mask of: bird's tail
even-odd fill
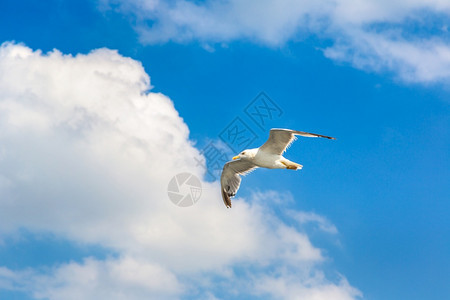
[[[291,161],[284,158],[280,162],[286,166],[286,169],[294,170],[298,170],[303,168],[303,166],[302,165]]]
[[[288,167],[288,169],[299,170],[303,168],[303,165],[293,162],[291,162],[291,163]]]

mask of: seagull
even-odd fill
[[[296,135],[307,137],[320,137],[334,140],[335,138],[323,135],[287,129],[277,129],[275,128],[270,130],[269,138],[261,147],[242,151],[239,155],[233,157],[231,161],[227,162],[224,166],[221,176],[221,188],[223,201],[227,208],[231,208],[231,197],[234,197],[239,188],[241,181],[240,175],[246,175],[259,167],[273,169],[281,169],[298,170],[304,166],[286,159],[282,155],[286,150],[296,139]]]

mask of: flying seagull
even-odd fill
[[[223,200],[227,208],[231,208],[231,198],[235,195],[239,188],[241,181],[240,175],[245,175],[259,167],[274,169],[284,169],[297,170],[304,167],[281,156],[296,138],[296,135],[307,137],[320,137],[330,139],[335,139],[335,138],[318,134],[311,133],[286,129],[271,129],[268,140],[259,148],[249,149],[243,151],[238,155],[232,158],[233,160],[228,162],[224,165],[221,177],[221,187]]]

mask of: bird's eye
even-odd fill
[[[242,152],[242,155],[245,155],[245,152]]]

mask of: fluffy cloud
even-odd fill
[[[355,296],[361,296],[360,292],[349,285],[345,279],[341,279],[338,285],[325,282],[323,273],[317,273],[303,281],[303,284],[299,284],[299,278],[290,275],[286,275],[277,277],[264,276],[256,286],[256,290],[257,290],[263,293],[265,292],[277,299],[322,299],[345,300],[349,300],[354,299]]]
[[[118,259],[111,259],[103,261],[87,258],[81,264],[75,263],[70,263],[54,268],[50,274],[43,274],[32,270],[13,272],[5,268],[0,268],[0,279],[9,284],[2,288],[30,293],[34,298],[41,299],[139,299],[175,299],[184,289],[174,275],[162,267],[133,259],[129,257]]]
[[[48,233],[78,244],[101,245],[115,255],[102,259],[87,257],[80,262],[66,262],[35,269],[16,270],[0,267],[0,288],[27,292],[37,298],[64,299],[166,299],[192,296],[196,298],[226,296],[229,292],[267,295],[278,298],[296,294],[298,288],[307,286],[311,293],[305,293],[305,299],[329,299],[333,294],[345,299],[359,298],[359,292],[341,281],[334,282],[318,275],[324,258],[321,250],[313,246],[308,237],[300,228],[285,223],[268,207],[264,206],[264,193],[257,194],[258,201],[237,199],[232,210],[225,209],[218,193],[218,183],[202,181],[204,189],[200,200],[194,207],[180,208],[169,202],[166,189],[171,178],[179,172],[189,172],[202,179],[204,174],[196,159],[201,159],[199,152],[189,139],[189,130],[167,96],[151,92],[150,79],[140,63],[108,49],[97,49],[88,54],[65,55],[56,50],[44,54],[22,45],[6,43],[0,47],[0,237],[19,235],[22,229],[32,233]],[[261,280],[273,282],[283,280],[283,289],[261,288]],[[236,272],[242,266],[246,266],[246,272]],[[271,199],[276,195],[272,192],[267,194]]]
[[[210,43],[220,43],[244,39],[272,47],[282,46],[290,41],[297,41],[307,36],[314,35],[322,39],[331,41],[332,45],[325,47],[324,52],[327,57],[338,61],[347,62],[358,68],[377,71],[391,71],[404,81],[425,83],[442,82],[450,79],[450,45],[446,37],[450,12],[450,2],[442,0],[432,0],[384,1],[370,0],[356,1],[340,0],[300,1],[284,0],[278,1],[270,0],[256,1],[252,0],[206,1],[198,2],[183,0],[170,1],[138,0],[127,1],[119,0],[102,0],[102,9],[114,7],[120,11],[134,15],[136,19],[136,29],[144,43],[163,43],[168,41],[185,42],[196,40],[202,42],[210,49]],[[434,16],[436,20],[430,21],[430,16]]]
[[[339,61],[350,62],[356,67],[362,69],[368,69],[378,71],[395,71],[400,78],[407,82],[416,82],[427,83],[441,82],[450,79],[450,45],[441,40],[436,39],[409,41],[401,37],[388,37],[382,34],[368,33],[359,32],[350,39],[348,43],[338,43],[324,51],[325,56]]]
[[[336,227],[331,223],[324,217],[314,213],[310,212],[291,212],[292,217],[296,220],[302,225],[304,224],[311,223],[316,224],[316,225],[321,231],[326,232],[331,234],[335,234],[338,232]]]
[[[121,11],[134,13],[139,21],[151,20],[152,26],[147,26],[145,22],[139,22],[137,28],[144,43],[155,43],[166,42],[171,40],[181,42],[189,41],[194,39],[206,42],[225,42],[243,38],[253,40],[257,42],[273,46],[281,45],[291,38],[301,30],[310,26],[320,26],[315,17],[321,15],[326,16],[325,12],[331,10],[333,5],[331,1],[296,1],[288,0],[278,1],[268,0],[256,1],[252,0],[246,1],[233,0],[229,1],[206,1],[201,3],[182,0],[167,2],[163,1],[143,0],[124,1],[118,0],[103,0],[103,9],[109,6],[118,6]],[[313,19],[308,17],[314,15]]]

